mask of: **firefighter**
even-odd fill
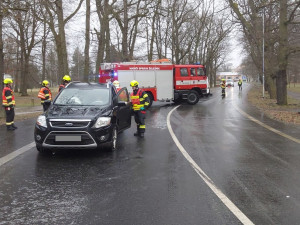
[[[133,91],[131,94],[131,99],[133,112],[136,124],[137,124],[137,131],[138,132],[134,133],[134,136],[144,137],[145,129],[146,128],[145,123],[145,118],[146,114],[145,107],[147,107],[149,104],[149,99],[147,93],[138,87],[139,83],[135,80],[132,80],[130,83],[130,87],[131,86]]]
[[[239,90],[242,90],[242,80],[240,78],[238,82]]]
[[[112,83],[116,88],[116,89],[120,88],[120,85],[118,80],[116,80]]]
[[[112,84],[115,86],[117,94],[119,91],[119,90],[123,89],[120,87],[119,81],[115,80]]]
[[[15,111],[14,112],[15,102],[15,98],[12,90],[12,86],[11,86],[13,82],[12,79],[8,78],[7,78],[3,81],[5,86],[3,90],[2,97],[2,104],[5,109],[6,115],[6,122],[7,130],[13,130],[17,129],[17,128],[14,123]]]
[[[71,82],[71,77],[69,75],[65,75],[63,78],[63,82],[59,87],[59,92],[64,88],[65,88],[66,85],[70,82]]]
[[[44,112],[47,111],[47,110],[51,104],[52,98],[52,94],[49,88],[49,81],[45,80],[42,82],[42,86],[39,92],[38,97],[39,98],[41,98],[41,103],[43,106],[43,110]]]
[[[222,91],[222,95],[224,98],[225,95],[226,83],[225,79],[222,79],[221,87]]]

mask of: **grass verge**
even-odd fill
[[[300,127],[300,100],[298,99],[294,99],[288,96],[288,105],[282,106],[281,106],[276,103],[276,99],[270,99],[270,95],[266,92],[265,94],[265,98],[262,98],[262,92],[261,94],[262,87],[261,85],[255,84],[254,84],[250,92],[248,92],[248,99],[251,104],[257,108],[262,111],[269,117],[275,120],[283,122],[286,124],[290,124],[299,125]]]

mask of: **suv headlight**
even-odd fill
[[[37,119],[36,123],[40,126],[47,128],[46,117],[44,115],[40,115]]]
[[[98,128],[102,127],[107,126],[111,123],[111,117],[99,117],[96,122],[94,126],[92,127],[97,128]]]

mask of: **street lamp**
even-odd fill
[[[263,88],[263,97],[264,99],[265,91],[265,82],[264,77],[265,67],[264,63],[265,65],[264,59],[265,49],[264,51],[265,45],[265,24],[264,22],[265,10],[263,6],[263,14],[262,18],[263,28],[263,43],[262,58],[262,72]]]

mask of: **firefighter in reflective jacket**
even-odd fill
[[[221,86],[222,92],[222,96],[225,97],[225,95],[226,83],[225,79],[222,79],[222,82],[220,86]]]
[[[133,92],[131,93],[131,97],[132,107],[136,124],[137,124],[137,131],[138,132],[134,133],[134,136],[144,137],[145,129],[146,128],[145,123],[145,113],[146,115],[145,106],[146,108],[149,104],[149,99],[147,93],[142,90],[138,87],[139,83],[135,80],[134,80],[130,82],[130,86],[132,87]]]
[[[42,87],[39,92],[38,97],[39,98],[41,98],[41,103],[43,106],[44,113],[46,110],[47,112],[47,110],[51,104],[52,99],[52,95],[50,90],[49,87],[49,81],[45,80],[42,83]]]
[[[242,80],[240,78],[238,82],[239,90],[242,90]]]
[[[59,87],[59,93],[64,87],[65,89],[65,87],[69,82],[70,84],[71,78],[69,75],[65,75],[63,78],[63,82]]]
[[[4,79],[4,84],[5,86],[3,90],[2,97],[2,104],[5,109],[6,115],[6,122],[7,130],[14,130],[18,128],[14,125],[14,118],[15,114],[14,110],[15,102],[15,98],[11,86],[13,82],[12,79],[8,78]]]

